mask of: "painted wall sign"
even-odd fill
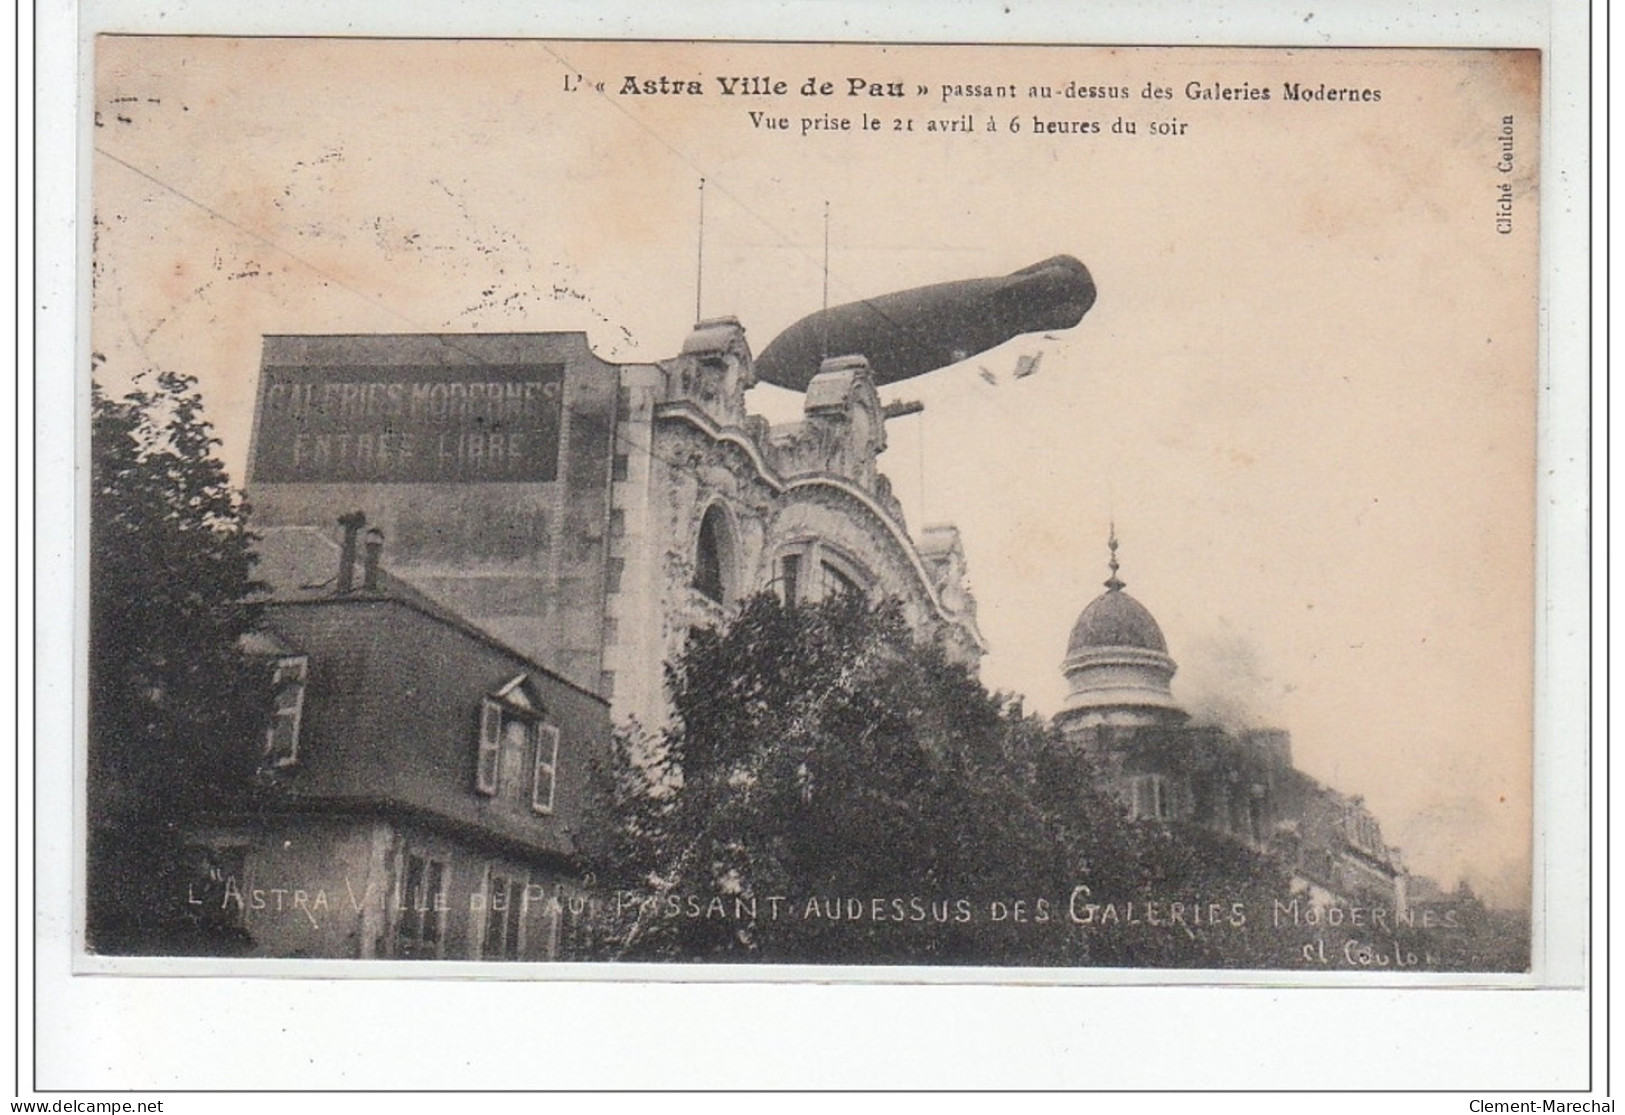
[[[547,482],[557,478],[564,365],[560,364],[457,367],[264,367],[260,388],[260,424],[254,459],[254,475],[257,482]]]

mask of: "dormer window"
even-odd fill
[[[264,751],[264,765],[269,768],[285,768],[298,763],[299,739],[309,660],[306,656],[290,656],[279,659],[275,665],[273,675],[274,704],[271,723],[267,729]]]
[[[1362,811],[1352,811],[1345,817],[1345,830],[1350,844],[1356,848],[1374,854],[1380,854],[1382,850],[1379,830],[1375,820]]]
[[[542,710],[528,691],[523,674],[481,701],[474,790],[484,796],[509,798],[522,802],[528,797],[531,808],[538,813],[550,813],[553,809],[558,765],[559,731],[556,726],[543,722]]]

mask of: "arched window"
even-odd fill
[[[699,531],[693,587],[716,603],[728,603],[733,585],[734,554],[732,532],[725,512],[719,504],[713,504],[704,512]]]
[[[819,581],[818,593],[821,599],[830,599],[843,594],[865,597],[869,597],[874,581],[873,576],[855,561],[826,542],[820,542],[817,547],[817,562],[816,571]]]
[[[774,565],[774,586],[784,604],[792,607],[801,602],[816,602],[847,593],[869,598],[875,579],[866,569],[822,539],[808,538],[794,541],[780,549]]]
[[[826,599],[845,594],[858,595],[861,591],[855,580],[835,564],[826,560],[821,563],[824,579],[823,595]]]

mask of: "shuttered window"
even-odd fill
[[[276,663],[273,679],[274,701],[272,721],[267,730],[265,749],[265,764],[277,768],[291,766],[298,761],[299,737],[306,684],[308,664],[306,656],[283,658]]]
[[[481,957],[487,960],[517,960],[521,956],[523,920],[526,905],[525,890],[527,879],[519,874],[512,875],[492,867],[488,873],[486,897],[485,928],[482,942]]]
[[[536,737],[536,752],[532,791],[532,808],[539,813],[552,813],[556,787],[557,763],[560,733],[556,725],[537,725]]]
[[[499,786],[503,733],[503,708],[496,700],[486,699],[482,703],[480,713],[476,782],[477,791],[486,795],[494,795],[499,791]]]
[[[395,938],[395,954],[404,958],[434,958],[440,955],[447,906],[446,885],[449,869],[447,862],[418,851],[409,851],[404,854],[396,908],[398,919]]]

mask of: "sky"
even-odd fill
[[[112,386],[149,367],[196,374],[233,474],[242,477],[263,333],[583,330],[602,358],[638,362],[674,356],[697,315],[738,315],[755,350],[823,301],[826,204],[831,304],[950,279],[1000,275],[1064,252],[1089,266],[1100,297],[1076,329],[1028,336],[881,393],[925,403],[924,413],[890,421],[882,460],[913,527],[950,520],[960,527],[987,642],[983,679],[1053,714],[1066,694],[1059,667],[1071,623],[1106,580],[1106,531],[1115,522],[1127,589],[1157,616],[1179,668],[1174,694],[1198,716],[1290,729],[1299,767],[1368,803],[1412,869],[1507,902],[1527,902],[1530,852],[1537,278],[1538,71],[1530,54],[691,44],[102,38],[97,47],[92,174],[96,220],[91,343]],[[797,416],[800,396],[761,385],[750,405],[778,421]],[[1287,101],[1287,84],[1380,93],[1380,99]],[[723,95],[718,76],[784,80],[785,93]],[[699,83],[702,93],[625,94],[626,77]],[[1068,87],[1126,90],[1128,97],[1067,97]],[[1037,353],[1038,373],[1015,380],[1017,359]]]

